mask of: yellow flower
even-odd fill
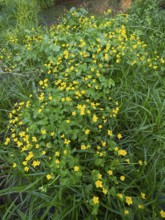
[[[165,218],[165,211],[161,210],[160,213],[161,217],[164,218]]]
[[[54,134],[56,133],[52,132],[51,131],[50,136],[54,136]]]
[[[67,139],[65,139],[64,142],[64,144],[69,145],[69,144],[71,141]]]
[[[128,153],[124,150],[118,150],[118,155],[120,155],[124,156]]]
[[[25,135],[25,132],[19,132],[19,136],[22,137],[26,136]]]
[[[67,154],[67,150],[65,150],[63,152],[65,156]]]
[[[16,138],[15,137],[14,142],[17,142],[18,140],[18,138]]]
[[[133,204],[133,202],[132,197],[128,196],[126,196],[126,203],[129,205]]]
[[[93,122],[97,122],[98,118],[95,113],[93,116]]]
[[[46,134],[46,130],[44,128],[42,131],[41,129],[41,134],[44,134],[42,135]]]
[[[123,136],[119,133],[117,136],[118,139],[121,139],[122,137]]]
[[[113,175],[113,171],[112,170],[108,170],[107,174],[108,173],[111,177]]]
[[[106,146],[106,142],[104,140],[102,143],[103,148],[104,147]]]
[[[39,85],[43,85],[43,81],[40,80],[39,83]]]
[[[46,151],[42,151],[42,155],[45,155],[46,153]]]
[[[35,167],[40,165],[40,161],[33,161],[32,166]]]
[[[102,188],[103,187],[102,182],[103,181],[97,180],[95,183],[96,187],[99,188],[99,187]]]
[[[37,138],[34,136],[33,135],[32,140],[33,142],[37,142]]]
[[[103,188],[102,192],[105,194],[109,193],[108,192],[108,190],[104,188]]]
[[[13,115],[14,114],[16,113],[16,112],[15,108],[14,110],[11,111]]]
[[[59,164],[60,162],[57,158],[55,162],[57,164]]]
[[[28,172],[29,168],[30,167],[25,166],[24,169],[25,172]]]
[[[125,161],[129,164],[130,164],[130,160],[129,159],[125,159]]]
[[[16,134],[14,132],[11,136],[13,137],[11,138],[15,138],[16,136]]]
[[[79,167],[78,166],[74,166],[74,171],[77,172],[79,171]]]
[[[27,158],[26,156],[25,160],[28,161],[32,158],[34,157],[34,156],[33,152],[29,152]]]
[[[127,211],[126,209],[124,212],[125,215],[128,215],[129,213],[128,209]]]
[[[76,114],[75,110],[74,112],[73,110],[72,115],[75,116]]]
[[[71,101],[71,98],[70,97],[66,97],[66,101],[69,101],[67,102]]]
[[[113,135],[111,130],[108,130],[108,135],[111,136]]]
[[[84,145],[85,144],[81,145],[81,150],[86,150],[88,148]]]
[[[44,99],[44,93],[41,93],[38,99],[41,101]]]
[[[99,150],[101,148],[98,144],[97,149]]]
[[[120,149],[117,147],[115,147],[114,150],[117,151]]]
[[[125,180],[125,176],[120,176],[120,180],[123,181]]]
[[[70,122],[70,120],[65,120],[67,121],[65,122],[69,124]]]
[[[50,96],[47,98],[51,101],[53,98],[54,97]]]
[[[161,62],[162,64],[165,63],[165,61],[162,57],[161,59]]]
[[[120,193],[118,193],[117,196],[118,198],[123,199],[123,195]]]
[[[30,108],[31,103],[30,105],[30,101],[27,101],[26,104],[27,109],[29,106]]]
[[[17,141],[17,146],[20,147],[24,144],[23,143],[19,141]]]
[[[60,156],[60,152],[58,151],[56,151],[55,154],[55,156]]]
[[[102,175],[100,173],[97,175],[98,179],[102,179]]]
[[[99,197],[95,196],[94,195],[93,199],[92,199],[94,204],[99,204]]]
[[[146,197],[145,193],[142,192],[141,194],[141,198],[144,199],[146,199],[145,195]]]
[[[36,149],[40,148],[39,144],[36,144]]]
[[[8,145],[10,141],[10,138],[6,138],[5,143],[3,144]]]
[[[17,166],[16,163],[13,163],[13,168],[15,168]]]
[[[23,161],[22,163],[25,167],[27,165],[27,161]]]
[[[90,130],[88,129],[87,130],[86,128],[85,133],[87,136],[90,132]]]
[[[99,125],[98,128],[100,129],[104,126],[101,125]]]
[[[81,90],[81,93],[84,94],[87,92],[85,90]]]
[[[47,180],[53,179],[51,178],[53,177],[49,174],[46,175]]]
[[[140,209],[144,209],[144,206],[141,204],[139,204],[138,207]]]
[[[139,165],[141,165],[142,167],[143,163],[141,160],[140,160],[138,161]]]

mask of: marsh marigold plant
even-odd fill
[[[128,17],[122,14],[115,19],[110,18],[108,11],[103,20],[88,16],[84,9],[76,10],[72,9],[66,16],[60,25],[50,27],[44,34],[41,29],[26,33],[25,39],[9,39],[9,45],[20,40],[21,52],[17,46],[7,58],[12,64],[11,69],[21,70],[20,61],[26,66],[35,64],[39,68],[40,78],[36,85],[37,89],[25,100],[17,102],[9,115],[9,134],[6,138],[4,144],[10,151],[12,172],[23,176],[28,181],[38,180],[35,187],[43,192],[57,196],[56,203],[56,213],[60,212],[62,206],[66,205],[68,196],[72,194],[72,200],[94,215],[104,216],[104,209],[108,210],[107,215],[112,218],[122,219],[129,218],[135,212],[142,212],[149,198],[139,188],[132,184],[132,188],[127,188],[127,183],[133,182],[134,170],[126,146],[122,146],[120,142],[123,138],[122,132],[115,130],[116,119],[120,110],[120,103],[112,97],[111,91],[115,84],[115,74],[120,73],[120,68],[138,68],[147,74],[147,71],[156,71],[160,68],[158,63],[164,62],[163,58],[158,56],[155,51],[155,57],[150,57],[146,43],[141,41],[138,33],[130,33],[124,24]],[[2,51],[7,54],[7,48]],[[86,217],[80,212],[80,216]]]

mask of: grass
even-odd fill
[[[38,5],[36,0],[33,0],[27,3],[27,1],[25,0],[19,1],[21,0],[15,0],[11,1],[7,0],[1,0],[0,3],[0,13],[1,11],[0,20],[0,28],[1,34],[0,38],[1,44],[4,43],[8,36],[15,35],[21,31],[32,28],[33,27],[37,27],[38,23],[38,18],[37,18],[39,10],[39,5]]]
[[[7,127],[8,123],[8,114],[11,110],[15,102],[19,102],[28,100],[29,95],[38,89],[38,82],[43,75],[38,75],[38,64],[33,63],[26,67],[30,71],[18,72],[15,75],[12,71],[6,77],[6,73],[1,73],[0,90],[0,119],[1,123],[0,128],[0,197],[0,216],[3,220],[18,219],[56,219],[54,220],[68,219],[79,220],[77,219],[92,220],[103,219],[107,220],[113,217],[113,219],[145,219],[143,220],[153,219],[157,220],[161,219],[159,212],[165,209],[164,171],[165,125],[165,93],[164,72],[164,64],[161,69],[153,74],[149,75],[149,71],[136,68],[132,69],[124,65],[113,78],[116,84],[112,87],[111,94],[114,99],[119,101],[120,109],[118,116],[115,122],[114,132],[121,132],[123,137],[120,141],[120,145],[127,149],[132,166],[126,166],[126,177],[130,182],[122,186],[124,191],[129,191],[134,197],[138,190],[140,193],[143,189],[148,200],[144,203],[144,211],[138,211],[138,208],[133,211],[127,207],[130,211],[131,217],[121,216],[120,211],[122,205],[108,196],[106,203],[101,201],[101,209],[99,213],[99,217],[91,214],[90,206],[86,201],[86,191],[91,190],[89,185],[70,185],[66,188],[58,184],[58,177],[51,183],[47,186],[42,177],[46,172],[42,170],[38,173],[26,175],[17,171],[13,176],[13,170],[11,167],[11,153],[4,144],[4,140],[9,132]],[[157,51],[159,56],[164,56],[164,42],[162,41],[164,37],[164,11],[159,11],[154,4],[149,9],[135,5],[130,13],[130,17],[126,25],[129,32],[135,29],[140,32],[141,39],[145,41],[150,49],[150,57],[154,56],[153,51]],[[16,20],[18,30],[22,30],[27,29],[26,25],[27,17],[22,18],[22,14],[26,14],[27,9],[19,14]],[[6,19],[3,29],[7,25],[12,26]],[[21,156],[15,160],[20,161]],[[5,34],[3,39],[7,39]],[[29,181],[32,177],[34,181]],[[53,193],[58,190],[58,194]],[[23,23],[21,19],[25,19]],[[3,48],[5,44],[3,40]],[[90,178],[86,174],[86,178]],[[86,182],[90,181],[86,179]]]

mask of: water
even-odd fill
[[[71,9],[69,8],[64,5],[54,5],[56,6],[52,6],[52,7],[45,10],[42,10],[40,14],[40,21],[41,25],[47,25],[49,26],[53,24],[58,23],[58,18],[62,16],[65,12],[67,9]]]
[[[119,2],[116,0],[112,0],[110,5],[108,0],[95,0],[94,4],[92,1],[87,1],[82,3],[80,0],[76,2],[75,0],[73,1],[70,2],[70,3],[66,1],[62,3],[60,3],[49,8],[41,11],[40,16],[40,24],[50,26],[50,25],[58,23],[58,18],[64,15],[65,12],[73,7],[77,8],[79,7],[83,7],[87,9],[90,13],[91,14],[98,15],[102,15],[104,12],[105,11],[110,8],[112,9],[114,13],[118,13],[117,12],[119,8]]]

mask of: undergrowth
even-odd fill
[[[112,19],[110,10],[102,17],[88,16],[88,12],[83,9],[71,9],[61,21],[59,25],[49,28],[34,28],[6,35],[6,43],[1,44],[0,65],[1,76],[0,117],[1,122],[0,131],[1,146],[0,167],[1,171],[0,212],[2,219],[90,219],[160,219],[165,217],[164,196],[164,163],[165,101],[164,65],[165,61],[163,41],[164,31],[163,11],[160,12],[154,0],[146,5],[135,5],[128,15],[124,14],[117,15]],[[157,15],[159,23],[154,22]]]

